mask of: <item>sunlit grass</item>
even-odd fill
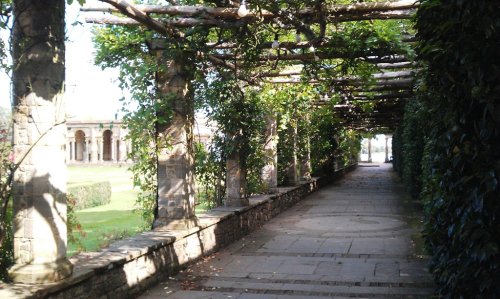
[[[127,171],[126,167],[114,166],[68,166],[68,187],[84,184],[89,184],[104,181],[109,181],[112,186],[112,193],[111,202],[105,205],[76,211],[77,218],[86,236],[79,238],[84,251],[94,251],[106,246],[114,240],[133,235],[147,227],[139,214],[133,212],[137,191],[133,190],[132,184],[131,173]],[[78,244],[68,243],[68,255],[74,255],[78,250]],[[74,234],[78,237],[78,233]]]

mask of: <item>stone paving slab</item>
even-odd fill
[[[418,234],[419,228],[414,226],[420,216],[418,211],[412,210],[404,202],[411,202],[403,187],[398,183],[389,165],[383,164],[375,167],[360,167],[342,180],[311,195],[305,200],[271,220],[260,229],[186,269],[174,277],[166,277],[162,283],[144,293],[140,298],[147,299],[170,298],[234,298],[243,299],[272,298],[278,299],[335,298],[431,298],[434,286],[427,270],[427,258],[415,249],[413,238]]]

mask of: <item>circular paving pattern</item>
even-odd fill
[[[310,230],[318,230],[318,228],[323,228],[328,227],[331,232],[343,233],[354,232],[362,233],[363,232],[372,232],[385,231],[398,230],[402,229],[406,226],[405,222],[399,219],[390,217],[364,216],[324,216],[322,217],[317,217],[309,219],[304,219],[295,223],[295,227]]]

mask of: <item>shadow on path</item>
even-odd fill
[[[412,207],[410,198],[396,179],[390,164],[362,166],[347,175],[344,179],[315,193],[267,223],[262,228],[183,271],[177,276],[167,278],[157,286],[147,291],[141,298],[284,298],[429,298],[433,290],[432,278],[427,271],[427,260],[419,251],[419,212]]]

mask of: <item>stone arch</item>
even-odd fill
[[[105,130],[103,133],[103,160],[106,161],[112,161],[112,140],[113,132],[110,130]]]
[[[86,136],[83,130],[77,130],[75,133],[75,151],[74,149],[75,156],[75,160],[78,161],[84,161],[85,152],[86,144]]]

